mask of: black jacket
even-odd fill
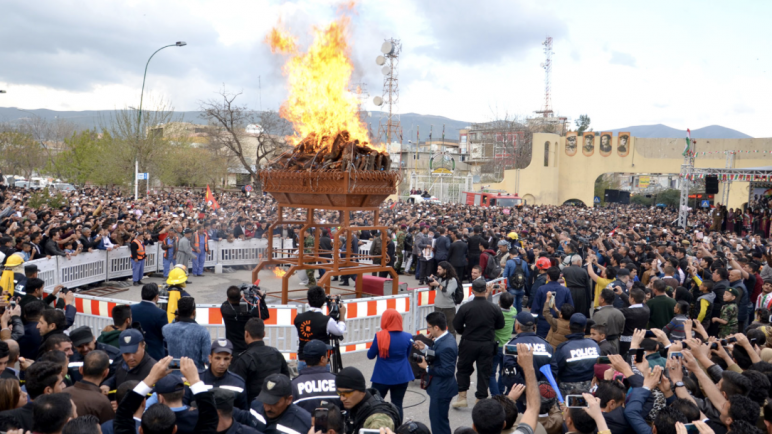
[[[215,377],[210,367],[204,370],[199,370],[199,378],[207,385],[217,388],[222,388],[234,392],[235,396],[234,407],[244,410],[249,410],[249,404],[247,400],[246,389],[246,385],[244,379],[230,371],[226,371],[222,377]],[[192,391],[186,386],[183,398],[183,404],[190,405],[194,398]]]
[[[319,405],[322,400],[331,402],[341,408],[342,406],[340,399],[336,392],[335,381],[335,375],[329,372],[326,367],[318,366],[308,366],[301,371],[299,376],[292,380],[292,387],[293,403],[303,408],[311,414]]]
[[[450,244],[450,246],[448,258],[448,262],[455,267],[462,267],[466,265],[467,259],[467,244],[460,240],[458,240]]]
[[[358,434],[359,430],[363,428],[367,418],[374,414],[384,414],[390,417],[393,421],[395,428],[401,426],[401,418],[394,404],[384,401],[376,389],[367,389],[365,397],[362,401],[346,413],[344,422],[345,434]]]
[[[267,346],[263,340],[253,342],[247,346],[247,349],[239,355],[237,360],[231,366],[230,371],[246,380],[247,398],[249,403],[260,393],[265,378],[271,374],[280,373],[290,377],[289,369],[283,354],[273,347]]]
[[[44,248],[44,254],[50,256],[66,256],[66,253],[59,248],[57,242],[52,239],[48,239],[45,243]]]
[[[261,298],[258,308],[253,308],[248,312],[242,311],[239,304],[234,305],[226,301],[221,305],[221,314],[225,325],[226,337],[234,345],[234,355],[238,354],[246,350],[247,345],[244,339],[244,333],[246,322],[251,318],[260,318],[264,320],[270,318],[269,311],[265,302],[264,298]]]
[[[477,257],[481,256],[482,250],[480,247],[480,242],[482,241],[482,237],[478,234],[474,234],[473,236],[469,237],[468,242],[468,254],[470,258]],[[471,266],[478,265],[480,264],[469,264]]]
[[[146,352],[144,357],[137,366],[130,370],[126,363],[122,361],[120,365],[115,370],[115,375],[107,379],[103,383],[103,385],[107,385],[112,391],[118,388],[123,382],[133,380],[142,381],[150,372],[152,368],[156,363],[156,360],[154,359]]]
[[[133,416],[135,412],[143,402],[144,397],[131,390],[124,398],[119,405],[114,422],[114,434],[136,434],[136,428]],[[195,396],[198,404],[198,416],[196,424],[192,432],[199,434],[215,434],[217,429],[219,418],[211,392],[208,391],[200,393]]]
[[[162,331],[162,327],[168,323],[167,313],[163,310],[157,307],[153,302],[143,301],[131,306],[132,318],[133,322],[139,322],[145,334],[146,350],[152,358],[159,360],[166,356],[166,352],[164,345],[164,340]]]
[[[462,339],[477,342],[489,342],[493,343],[495,339],[495,331],[504,327],[505,323],[503,315],[499,307],[496,305],[487,301],[485,297],[475,297],[472,301],[464,304],[460,307],[453,321],[453,325],[456,331],[462,335]]]
[[[294,404],[290,404],[282,414],[278,418],[272,419],[268,418],[265,412],[263,404],[256,400],[251,402],[251,409],[250,413],[253,419],[255,429],[264,434],[287,434],[294,431],[300,434],[307,434],[311,426],[311,414],[302,408]]]
[[[34,402],[30,402],[19,408],[11,410],[4,411],[0,413],[0,415],[6,415],[15,417],[21,424],[21,427],[25,432],[33,430],[33,426],[34,418],[33,416]]]

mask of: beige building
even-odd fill
[[[612,173],[649,174],[653,173],[679,175],[684,159],[682,155],[686,139],[657,139],[630,137],[630,151],[623,157],[618,150],[618,138],[615,134],[611,139],[612,152],[605,157],[596,149],[589,157],[574,148],[572,156],[566,149],[566,137],[547,133],[535,133],[533,137],[532,157],[529,166],[519,170],[506,170],[502,182],[490,185],[490,189],[499,189],[518,194],[531,204],[559,205],[571,200],[579,200],[591,207],[593,203],[595,181],[601,174]],[[754,139],[697,139],[695,147],[696,154],[695,168],[726,168],[726,151],[735,151],[733,168],[752,168],[772,166],[772,138]],[[738,207],[748,201],[750,182],[733,181],[730,185],[729,207]],[[477,184],[474,189],[479,189],[482,184]]]

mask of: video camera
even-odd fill
[[[240,289],[242,296],[242,298],[239,304],[240,310],[244,313],[248,312],[255,307],[257,307],[260,301],[262,301],[264,294],[259,287],[253,284],[244,283],[240,285]]]
[[[340,312],[339,308],[341,303],[341,299],[340,295],[330,296],[332,295],[326,295],[326,303],[328,308],[329,316],[336,321],[339,321],[340,317]]]
[[[427,364],[431,365],[434,362],[435,358],[435,351],[431,349],[427,348],[426,350],[426,354],[425,355],[418,353],[413,353],[411,356],[413,360],[417,363],[420,363],[424,357],[426,360]]]

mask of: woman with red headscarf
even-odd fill
[[[394,309],[386,309],[383,313],[381,319],[381,331],[377,332],[371,347],[367,354],[369,359],[377,358],[371,380],[373,388],[377,390],[384,399],[387,393],[391,393],[391,402],[398,410],[401,418],[403,416],[402,403],[409,382],[415,379],[413,372],[408,359],[412,346],[412,337],[409,333],[403,332],[403,319],[400,313]]]

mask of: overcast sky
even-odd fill
[[[573,119],[588,113],[596,130],[660,123],[681,129],[721,125],[758,137],[772,137],[772,57],[767,47],[771,34],[772,2],[666,1],[629,2],[607,1],[563,1],[366,0],[359,2],[350,35],[356,79],[366,82],[371,96],[382,93],[382,75],[374,60],[384,38],[400,38],[404,48],[400,61],[400,112],[439,115],[472,122],[489,120],[507,113],[523,116],[541,108],[544,102],[543,41],[547,35],[554,37],[552,96],[555,112]],[[312,25],[323,25],[335,18],[337,1],[282,2],[265,0],[155,0],[4,1],[0,18],[0,88],[9,92],[0,96],[0,106],[30,109],[76,110],[109,109],[138,105],[145,61],[157,48],[183,39],[189,46],[168,48],[154,57],[147,74],[146,99],[166,98],[179,110],[197,110],[201,100],[215,97],[219,89],[244,92],[240,100],[252,108],[277,109],[287,93],[281,69],[284,58],[271,54],[262,39],[279,19],[307,44]]]

